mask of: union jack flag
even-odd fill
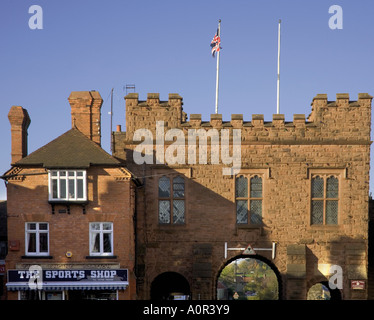
[[[220,48],[220,43],[221,41],[219,36],[218,35],[218,29],[215,35],[214,34],[213,40],[212,40],[210,45],[212,49],[211,52],[212,52],[212,56],[215,57],[215,53],[220,51],[221,47]]]

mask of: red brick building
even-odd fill
[[[251,120],[245,120],[242,115],[232,115],[231,120],[223,121],[222,116],[214,113],[208,121],[203,121],[200,114],[187,115],[183,110],[182,96],[170,94],[168,100],[162,101],[156,93],[148,94],[147,100],[140,100],[137,92],[126,95],[126,132],[114,132],[114,157],[124,160],[131,171],[142,180],[144,186],[137,198],[137,272],[138,294],[140,299],[166,299],[176,294],[196,299],[217,299],[218,279],[222,270],[231,262],[248,256],[242,252],[250,245],[254,252],[251,256],[264,262],[273,270],[278,280],[278,299],[306,299],[313,285],[329,283],[335,276],[337,289],[331,291],[331,295],[344,299],[367,299],[369,168],[370,161],[371,95],[360,94],[355,102],[346,94],[337,94],[336,100],[330,101],[324,93],[313,98],[311,115],[295,114],[292,121],[285,121],[284,115],[276,114],[271,121],[264,121],[264,115],[253,114]],[[223,175],[223,169],[231,170],[234,164],[235,132],[239,134],[240,156],[238,170],[231,175]],[[230,145],[223,151],[222,147],[225,141]],[[204,140],[207,148],[199,149]]]
[[[6,284],[7,300],[26,299],[112,299],[127,300],[136,299],[136,284],[134,275],[135,257],[134,237],[135,193],[137,181],[122,163],[104,151],[101,147],[100,123],[102,99],[98,92],[72,92],[69,99],[71,105],[72,129],[29,155],[27,153],[27,129],[31,121],[26,109],[15,105],[9,111],[12,141],[12,166],[4,175],[7,182],[8,238],[8,254],[6,258],[6,267],[7,275]]]

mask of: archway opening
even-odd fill
[[[229,261],[220,272],[217,281],[217,300],[279,300],[281,291],[280,276],[275,267],[269,263],[265,259],[258,256],[253,257],[243,256],[239,256]]]
[[[317,283],[310,287],[307,294],[307,300],[341,300],[341,293],[339,289],[333,289],[335,290],[330,289],[328,282],[324,282]]]
[[[157,276],[153,281],[151,285],[151,300],[185,300],[190,299],[190,287],[188,282],[181,274],[174,272],[166,272]]]

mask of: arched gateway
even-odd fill
[[[153,281],[151,285],[151,300],[176,300],[181,299],[185,300],[190,298],[191,294],[189,284],[185,277],[178,273],[174,272],[164,272],[156,277]]]
[[[246,255],[240,255],[231,259],[223,266],[218,275],[216,282],[216,298],[219,300],[278,300],[282,299],[282,285],[280,273],[273,263],[261,256],[257,255],[250,256]]]

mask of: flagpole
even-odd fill
[[[218,100],[219,82],[219,68],[220,54],[220,50],[218,50],[217,55],[217,59],[216,76],[216,92],[215,109],[215,113],[218,114]],[[218,28],[218,32],[217,36],[220,37],[220,28],[221,20],[219,20]]]
[[[280,110],[280,44],[281,38],[280,34],[281,26],[281,21],[279,18],[278,33],[278,59],[277,76],[277,114],[279,114]]]

